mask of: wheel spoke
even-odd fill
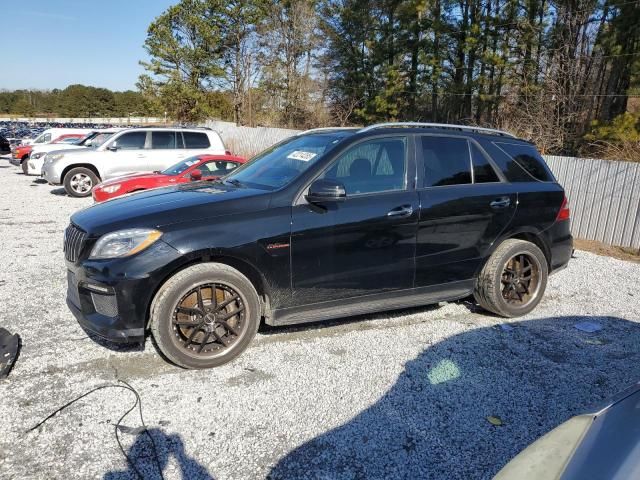
[[[245,310],[243,305],[236,310],[221,317],[217,319],[219,323],[227,320],[235,316]]]
[[[219,320],[218,322],[222,325],[229,331],[234,334],[234,335],[239,336],[239,332],[233,327],[225,320]]]
[[[237,295],[235,295],[231,298],[227,299],[219,304],[217,305],[216,312],[221,310],[234,301],[239,299],[240,297]]]
[[[196,327],[202,324],[202,322],[200,321],[177,321],[174,323],[176,326],[187,327]]]
[[[201,353],[211,335],[211,332],[206,332],[204,338],[200,344],[199,348],[198,349],[198,353]]]
[[[202,288],[200,285],[197,289],[197,301],[198,307],[203,313],[205,310],[202,294]]]
[[[199,309],[194,308],[190,307],[186,307],[178,306],[177,308],[177,312],[189,315],[195,315],[202,316],[203,312]]]
[[[211,333],[212,333],[218,342],[222,344],[223,348],[227,346],[222,336],[219,335],[214,328]]]
[[[194,339],[196,335],[200,330],[200,326],[199,326],[195,328],[194,328],[190,336],[189,337],[185,346],[188,347],[192,344]]]

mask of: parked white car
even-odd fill
[[[76,149],[91,148],[96,148],[102,144],[114,134],[122,130],[122,128],[109,128],[90,132],[89,134],[78,142],[73,144],[47,144],[38,146],[34,146],[27,161],[27,175],[33,175],[42,176],[42,168],[47,154],[53,152],[62,150],[69,151]]]
[[[90,195],[93,187],[104,180],[136,172],[144,172],[161,171],[185,158],[201,154],[223,154],[227,153],[218,133],[208,128],[132,128],[119,131],[97,148],[58,151],[47,154],[42,170],[43,177],[52,185],[63,185],[68,194],[75,197],[85,197]]]
[[[73,128],[52,128],[44,130],[39,136],[32,140],[30,139],[25,139],[21,144],[28,145],[34,145],[32,146],[47,144],[64,134],[79,133],[87,134],[91,132],[91,129]]]

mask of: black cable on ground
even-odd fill
[[[139,412],[140,420],[145,433],[151,441],[155,462],[162,480],[164,480],[161,464],[155,442],[152,436],[147,429],[143,418],[142,409],[142,402],[139,394],[133,387],[123,380],[117,380],[125,385],[110,384],[100,386],[86,392],[70,401],[53,412],[32,427],[24,432],[27,433],[35,430],[59,413],[83,398],[97,391],[110,388],[124,389],[132,392],[135,396],[136,400],[132,407],[121,416],[114,427],[115,436],[118,445],[127,462],[140,479],[144,480],[143,476],[137,468],[132,460],[125,451],[118,434],[118,429],[122,421],[137,407]]]

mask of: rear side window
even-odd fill
[[[209,139],[206,133],[196,132],[182,132],[184,138],[185,148],[190,149],[198,149],[209,148],[210,144]]]
[[[554,181],[546,168],[544,161],[536,149],[533,145],[498,142],[493,142],[496,146],[510,157],[524,170],[535,179],[542,181]]]
[[[499,178],[490,163],[474,143],[470,142],[472,159],[474,172],[474,183],[482,183],[499,182]]]
[[[233,162],[222,160],[217,160],[203,163],[199,169],[201,170],[203,177],[218,176],[222,176],[226,175],[234,170],[239,165],[235,162]]]
[[[146,136],[146,131],[136,131],[132,132],[126,133],[117,138],[115,142],[117,148],[122,149],[143,149],[145,144]]]
[[[472,184],[470,155],[468,142],[465,138],[426,136],[422,136],[421,140],[424,168],[424,186],[429,187],[464,184]]]
[[[168,131],[151,131],[152,141],[152,149],[176,149],[176,132]]]

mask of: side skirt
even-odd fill
[[[275,310],[271,318],[267,319],[267,324],[277,326],[312,322],[377,312],[381,312],[431,304],[443,301],[450,301],[466,297],[473,292],[474,279],[466,280],[426,287],[399,290],[344,299]]]

